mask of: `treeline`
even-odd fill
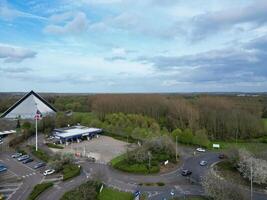
[[[117,113],[130,114],[134,114],[138,115],[141,121],[145,119],[141,117],[148,117],[154,119],[153,127],[157,127],[155,130],[165,130],[171,132],[177,128],[183,131],[189,129],[194,133],[200,130],[204,130],[210,140],[221,139],[225,140],[234,139],[246,139],[266,135],[266,131],[263,124],[263,117],[267,118],[267,96],[250,97],[224,96],[200,95],[193,95],[149,94],[96,94],[98,95],[68,96],[50,95],[44,97],[60,111],[89,112],[97,116],[97,119],[92,119],[91,123],[96,126],[105,122],[105,127],[108,127],[107,122],[112,114]],[[122,116],[118,114],[116,125],[112,122],[113,130],[117,126],[125,132],[129,125],[124,125],[125,120]],[[0,112],[3,112],[14,100],[9,97],[7,101],[6,98],[0,98]],[[89,123],[83,119],[86,124]]]

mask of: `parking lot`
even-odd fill
[[[37,170],[33,168],[36,163],[40,161],[36,160],[33,160],[35,161],[25,164],[19,162],[16,158],[12,158],[11,155],[15,152],[3,152],[1,153],[0,154],[0,163],[3,164],[7,167],[7,171],[1,172],[0,175],[0,192],[4,194],[8,199],[14,200],[25,199],[29,194],[33,186],[38,183],[43,179],[42,170],[43,172],[44,168],[41,168]]]
[[[108,162],[115,157],[126,152],[127,148],[129,145],[128,143],[118,140],[112,138],[107,136],[101,136],[101,134],[98,138],[94,138],[90,140],[89,141],[85,140],[79,143],[76,142],[66,146],[63,150],[53,149],[53,151],[55,151],[65,153],[72,153],[78,155],[89,157],[93,157],[95,158],[97,162],[103,163],[107,163]]]

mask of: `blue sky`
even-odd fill
[[[192,1],[184,0],[57,0],[0,0],[0,91],[4,92],[13,91],[24,91],[35,90],[39,92],[114,92],[118,93],[131,92],[229,92],[233,91],[248,92],[266,92],[267,84],[267,0],[261,0],[196,0]]]

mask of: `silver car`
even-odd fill
[[[207,165],[207,161],[202,160],[200,163],[201,166],[203,166]]]

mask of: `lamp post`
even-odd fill
[[[251,174],[250,173],[251,179],[251,200],[253,200],[253,168],[252,164],[253,166],[252,157],[251,159],[251,170],[250,168]]]

